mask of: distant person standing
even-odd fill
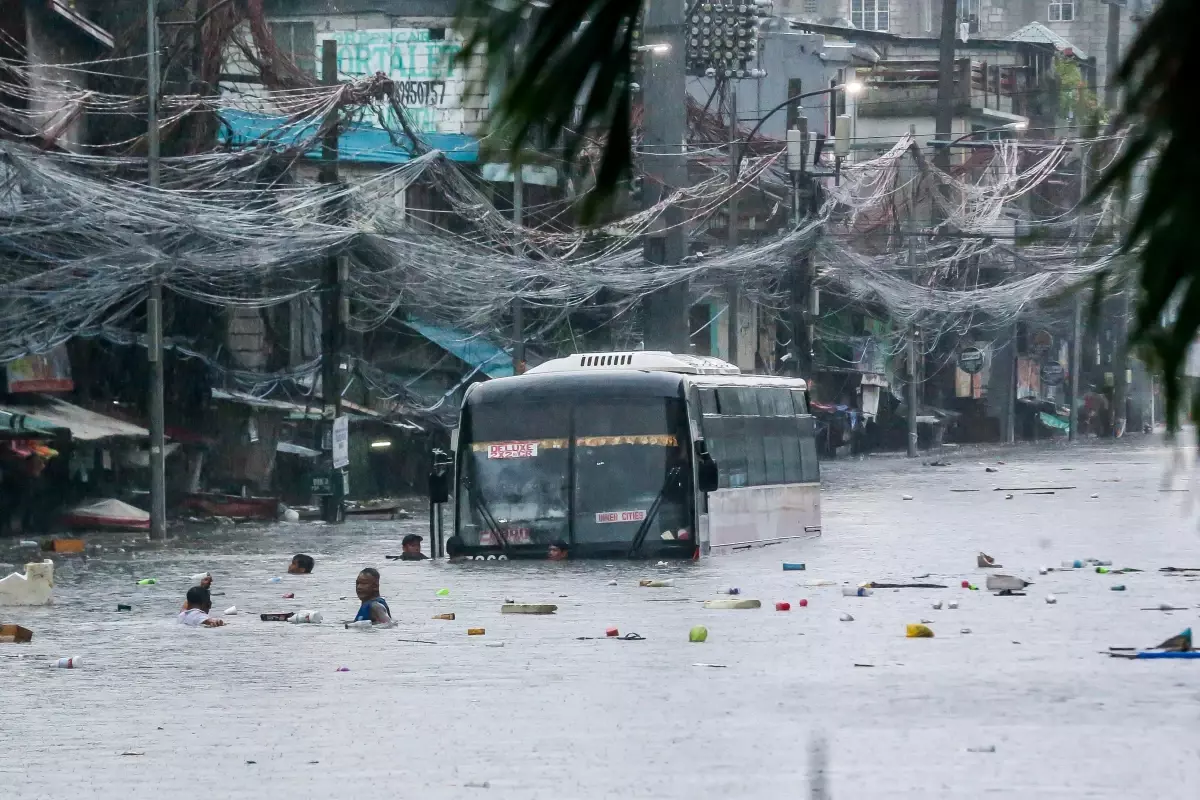
[[[369,621],[373,624],[386,624],[392,622],[388,605],[385,599],[380,596],[380,574],[375,568],[365,568],[359,574],[356,581],[356,593],[361,602],[361,606],[355,618],[354,622]]]
[[[402,554],[399,560],[408,561],[415,561],[424,560],[428,558],[421,550],[423,538],[419,535],[410,533],[402,538]]]

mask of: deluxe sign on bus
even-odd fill
[[[507,442],[488,445],[488,459],[494,459],[536,458],[538,452],[538,443],[534,440],[524,442]]]
[[[635,511],[628,511],[601,512],[596,514],[596,522],[601,524],[614,523],[641,522],[645,520],[646,516],[646,511]]]

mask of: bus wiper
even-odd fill
[[[500,529],[499,525],[495,518],[491,513],[480,493],[476,489],[469,492],[476,511],[482,517],[484,522],[492,529],[493,534],[499,541],[503,550],[507,553],[509,549],[507,541]]]
[[[673,467],[669,472],[661,490],[655,498],[634,537],[628,557],[633,558],[637,557],[647,535],[651,525],[664,499],[673,479],[680,471],[678,467]]]

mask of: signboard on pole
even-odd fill
[[[349,464],[349,433],[347,416],[340,416],[334,419],[332,430],[332,452],[333,468],[339,469]]]
[[[55,392],[68,392],[74,390],[69,357],[65,345],[60,345],[46,352],[22,357],[9,362],[6,367],[8,392],[13,394],[20,393]]]
[[[980,373],[984,366],[985,357],[983,351],[976,347],[968,347],[961,351],[958,358],[958,367],[964,372],[970,375],[974,375]]]

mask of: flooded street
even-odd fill
[[[114,539],[99,556],[56,558],[56,605],[37,609],[0,609],[0,618],[34,629],[32,645],[0,645],[0,798],[460,798],[775,798],[808,796],[810,743],[825,738],[829,796],[961,797],[977,793],[1073,798],[1182,797],[1200,780],[1200,661],[1123,661],[1100,654],[1110,646],[1147,647],[1200,622],[1200,582],[1158,573],[1160,566],[1200,567],[1200,535],[1192,508],[1197,491],[1161,491],[1170,454],[1160,441],[1062,449],[950,454],[946,467],[925,467],[895,457],[825,465],[824,537],[800,544],[662,568],[645,563],[404,563],[385,560],[407,532],[425,533],[425,522],[359,522],[331,530],[317,523],[210,529],[156,548],[120,553]],[[355,615],[354,576],[363,566],[377,567],[398,628],[364,633],[332,623]],[[214,574],[214,611],[237,605],[223,630],[187,629],[174,621],[194,572]],[[1025,598],[962,590],[960,581],[986,582],[974,559],[981,549],[1033,585]],[[949,589],[878,590],[869,598],[844,598],[837,586],[807,587],[814,580],[907,582],[924,575]],[[1090,556],[1146,571],[1104,576],[1091,569],[1038,575],[1038,568]],[[731,586],[764,603],[760,610],[704,610],[700,602]],[[260,622],[259,612],[319,609],[327,622],[318,626]],[[554,616],[500,615],[504,599],[559,604]],[[316,556],[315,574],[289,577],[286,564],[297,551]],[[905,639],[905,624],[929,620],[936,639]],[[644,636],[642,641],[604,640],[608,625]],[[674,588],[638,588],[644,577],[675,578]],[[53,659],[80,655],[81,669],[50,669]],[[0,562],[22,562],[14,542],[4,542]],[[1064,486],[1051,495],[993,490]],[[687,642],[694,625],[708,627],[707,643]],[[804,561],[807,572],[783,572],[782,561]],[[1188,608],[1170,613],[1140,610],[1162,603]],[[959,601],[959,609],[932,609],[938,599]],[[791,601],[791,612],[775,612],[775,601]]]

